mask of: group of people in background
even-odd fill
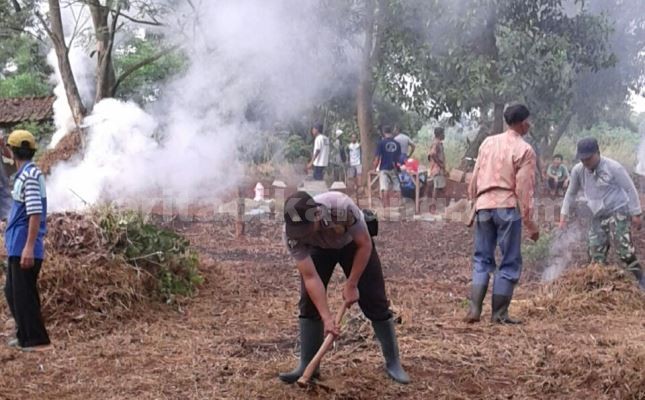
[[[397,198],[401,192],[411,194],[406,197],[412,198],[416,187],[412,174],[418,173],[418,161],[412,158],[418,145],[397,126],[384,125],[379,127],[381,138],[377,145],[372,167],[379,174],[379,186],[383,207],[389,207],[392,203],[392,199]],[[350,135],[350,142],[344,146],[338,138],[343,132],[338,130],[334,141],[330,140],[323,132],[323,124],[315,124],[310,131],[314,141],[312,156],[306,168],[312,172],[314,180],[324,180],[326,173],[333,163],[332,158],[338,158],[337,162],[344,164],[345,180],[350,190],[358,194],[362,191],[361,178],[363,173],[362,148],[356,134]],[[444,128],[439,127],[434,130],[434,138],[429,149],[427,157],[429,165],[428,172],[423,177],[423,181],[428,197],[439,197],[446,186],[447,173],[446,166],[446,159],[443,143],[445,136]]]
[[[372,168],[379,173],[379,187],[384,208],[392,205],[392,199],[400,193],[405,197],[413,199],[416,183],[412,176],[418,172],[418,161],[412,158],[418,146],[411,137],[401,131],[397,125],[392,126],[380,126],[381,138],[377,146]],[[323,180],[326,172],[333,163],[332,158],[337,158],[335,164],[342,165],[344,177],[334,176],[334,180],[345,180],[350,190],[356,193],[362,192],[361,177],[363,173],[361,145],[356,134],[352,134],[347,145],[342,144],[339,138],[343,132],[339,129],[333,141],[323,134],[323,124],[317,124],[312,127],[311,133],[314,139],[314,149],[307,169],[313,170],[313,180]],[[429,198],[441,198],[446,187],[448,176],[444,146],[445,132],[444,127],[436,127],[434,131],[434,137],[430,145],[427,156],[428,168],[422,179],[425,190],[425,195]],[[563,197],[569,185],[569,168],[561,154],[555,154],[544,170],[540,171],[541,162],[537,162],[536,182],[542,181],[544,190],[552,197]]]

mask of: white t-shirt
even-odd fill
[[[401,148],[401,154],[409,155],[408,150],[409,150],[409,146],[410,144],[414,145],[414,143],[411,139],[410,137],[403,133],[399,133],[394,139],[395,140],[400,144]]]
[[[350,166],[357,166],[361,165],[361,148],[360,143],[356,142],[358,143],[351,143],[348,145]]]
[[[321,151],[318,155],[314,160],[313,165],[317,167],[327,167],[329,163],[330,147],[330,143],[329,138],[321,134],[315,137],[313,154],[315,155],[317,151]]]

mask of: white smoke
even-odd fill
[[[548,266],[543,272],[542,276],[542,280],[546,282],[550,282],[555,280],[560,277],[573,260],[573,255],[572,248],[583,239],[583,231],[578,223],[573,223],[565,231],[557,231],[549,247]]]
[[[163,33],[191,46],[184,49],[189,59],[189,67],[185,73],[161,92],[159,101],[149,110],[143,112],[136,104],[111,99],[100,102],[84,123],[87,127],[87,146],[82,160],[57,166],[49,177],[50,203],[56,210],[80,208],[86,202],[92,204],[102,200],[130,198],[146,198],[160,194],[189,200],[205,196],[215,196],[233,185],[243,173],[238,157],[238,148],[248,150],[260,145],[257,133],[266,128],[264,119],[248,116],[258,110],[270,119],[292,117],[315,104],[331,92],[342,89],[342,80],[356,69],[351,50],[346,51],[346,63],[334,63],[333,55],[340,45],[339,36],[319,21],[326,16],[321,15],[318,2],[242,0],[233,2],[215,1],[200,5],[199,21],[194,29]],[[194,15],[189,9],[175,15]],[[195,32],[196,37],[186,37],[186,32]]]
[[[95,61],[90,58],[87,51],[84,47],[81,39],[82,33],[86,28],[90,17],[86,7],[76,4],[71,4],[61,9],[62,18],[65,31],[65,41],[69,47],[68,57],[72,66],[72,71],[81,97],[85,106],[91,108],[95,95],[95,86],[94,82],[95,72]],[[54,122],[56,130],[48,147],[53,148],[65,135],[75,128],[75,124],[63,84],[55,50],[53,48],[48,52],[47,61],[54,71],[52,78],[56,83],[54,91],[56,99],[53,105],[54,113]]]
[[[640,141],[637,152],[637,164],[635,170],[636,173],[641,176],[645,176],[645,121],[640,124],[639,129],[640,137]]]

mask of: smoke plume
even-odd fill
[[[548,266],[543,272],[542,276],[542,280],[548,282],[554,281],[563,273],[573,260],[574,255],[571,249],[584,238],[583,231],[578,223],[573,223],[566,231],[558,231],[552,241],[549,247]]]
[[[162,33],[181,45],[188,59],[188,68],[182,75],[161,90],[159,100],[145,111],[133,103],[111,99],[101,101],[84,123],[87,128],[87,145],[82,159],[56,166],[49,180],[50,203],[54,209],[74,209],[105,200],[147,198],[154,196],[171,196],[175,202],[215,196],[233,186],[243,173],[238,151],[248,151],[259,145],[258,134],[271,128],[271,121],[296,116],[336,90],[341,90],[344,79],[355,71],[351,47],[341,50],[345,57],[335,57],[343,40],[340,33],[324,22],[329,19],[321,2],[243,0],[202,2],[196,15],[191,9],[181,10],[171,17],[188,16],[182,23],[169,23],[168,26],[182,26],[182,30],[167,29]]]

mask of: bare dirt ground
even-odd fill
[[[204,283],[195,297],[176,306],[154,305],[142,307],[132,318],[111,319],[107,309],[104,324],[49,323],[56,350],[46,354],[25,354],[0,345],[0,399],[289,399],[294,398],[373,399],[645,399],[645,294],[638,292],[631,278],[612,268],[571,269],[553,285],[542,284],[534,278],[540,274],[528,265],[510,312],[526,322],[521,326],[494,326],[486,320],[473,326],[460,322],[467,308],[472,232],[459,223],[413,222],[383,223],[376,244],[382,258],[388,293],[400,323],[397,327],[403,362],[414,382],[404,387],[389,380],[382,369],[382,358],[368,322],[354,309],[346,319],[335,350],[323,360],[322,377],[331,390],[311,392],[279,382],[277,372],[293,368],[297,354],[297,307],[299,279],[280,241],[280,227],[276,222],[257,221],[249,223],[245,240],[236,240],[232,223],[192,223],[174,227],[188,236],[201,255]],[[339,267],[329,289],[334,309],[340,304],[341,274]],[[0,316],[3,343],[11,332],[5,307]],[[645,249],[645,234],[637,235],[640,256]],[[483,314],[490,315],[489,297]]]

